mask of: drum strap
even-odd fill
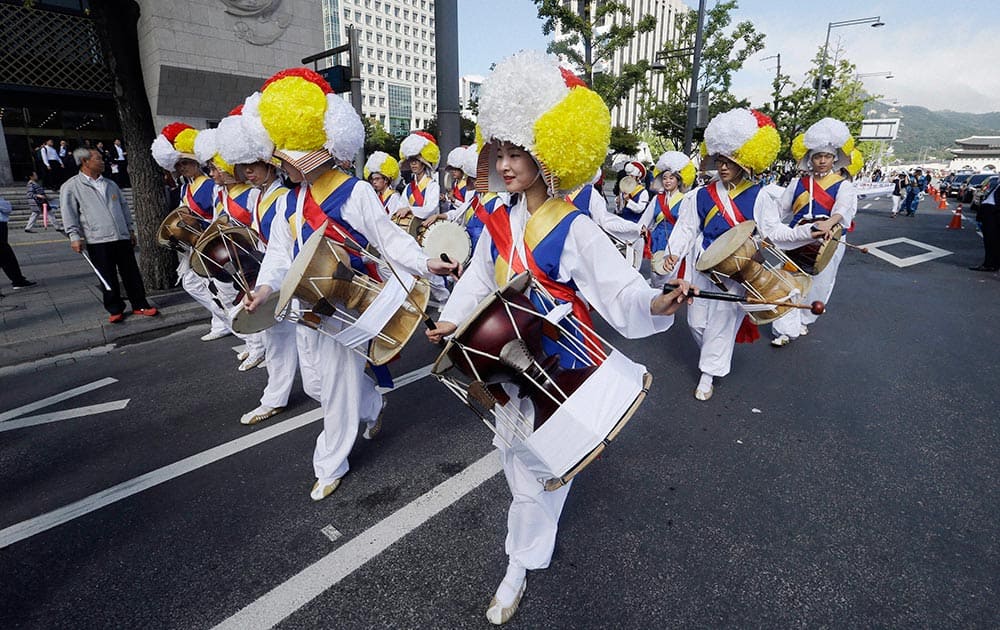
[[[716,181],[714,185],[706,185],[706,190],[716,206],[708,213],[702,225],[707,226],[714,216],[720,212],[723,217],[731,227],[746,220],[744,216],[736,205],[731,200],[740,194],[751,186],[751,182],[745,180],[730,192],[725,190],[724,184],[720,181]]]

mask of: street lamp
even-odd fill
[[[878,77],[888,79],[895,78],[891,71],[880,71],[882,72],[860,73],[855,73],[855,79],[858,80],[873,77]]]
[[[822,61],[818,78],[816,94],[816,102],[819,103],[822,97],[828,53],[828,47],[830,35],[832,28],[839,27],[866,24],[870,24],[871,27],[876,28],[886,25],[881,21],[880,16],[872,17],[858,19],[833,22],[829,22],[825,43],[823,49]]]

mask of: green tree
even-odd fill
[[[764,48],[765,34],[758,32],[753,22],[745,21],[734,24],[731,14],[738,6],[738,0],[721,0],[706,12],[702,53],[697,81],[700,91],[709,93],[709,117],[736,107],[748,107],[750,102],[731,94],[732,75],[741,69],[748,58]],[[663,67],[656,70],[662,74],[667,97],[664,101],[657,100],[651,92],[645,91],[644,110],[653,130],[680,146],[687,117],[687,99],[693,66],[693,55],[685,49],[693,51],[697,27],[697,11],[677,15],[677,38],[659,55]],[[700,139],[700,134],[696,131],[695,140]]]
[[[639,136],[620,126],[612,126],[611,131],[609,147],[612,152],[630,155],[634,155],[638,152],[640,139]]]
[[[382,151],[398,159],[398,153],[401,139],[394,136],[387,131],[379,120],[371,117],[365,117],[363,121],[365,129],[365,143],[364,147],[365,155],[368,156],[377,151]]]
[[[475,143],[475,131],[476,123],[462,115],[460,118],[460,144],[468,146]],[[426,122],[425,130],[439,140],[439,128],[437,116],[435,116]]]
[[[643,60],[635,64],[624,63],[618,76],[607,72],[595,72],[595,67],[609,65],[614,54],[630,44],[636,35],[652,31],[656,25],[656,18],[651,14],[634,15],[626,2],[607,0],[574,0],[568,3],[561,0],[534,0],[539,18],[543,20],[543,33],[548,36],[559,30],[563,37],[548,46],[548,51],[566,58],[581,71],[583,80],[601,96],[610,109],[616,106],[633,87],[644,81],[649,68],[649,61]]]
[[[840,47],[827,54],[827,63],[823,65],[823,51],[821,46],[814,57],[812,67],[806,74],[802,84],[796,86],[788,75],[778,75],[773,82],[773,102],[763,104],[759,109],[773,119],[782,139],[782,149],[779,157],[790,159],[790,144],[798,134],[802,133],[812,124],[825,117],[832,117],[844,121],[853,133],[859,133],[866,103],[878,98],[878,95],[867,94],[861,81],[857,78],[855,65],[848,60]],[[821,99],[817,100],[816,87],[821,74],[830,84],[824,91]]]

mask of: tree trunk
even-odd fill
[[[155,127],[144,84],[138,44],[137,24],[141,8],[135,0],[103,0],[90,3],[90,12],[95,21],[95,28],[102,52],[112,74],[114,99],[122,130],[122,141],[128,153],[128,168],[133,194],[133,212],[135,217],[140,255],[138,261],[147,289],[165,289],[174,285],[176,260],[174,252],[158,246],[156,240],[157,229],[168,211],[162,171],[153,158],[149,149],[156,135]]]

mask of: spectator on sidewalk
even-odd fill
[[[984,259],[981,265],[970,267],[970,270],[977,271],[995,272],[1000,270],[1000,212],[998,212],[998,189],[1000,189],[1000,179],[996,179],[983,195],[981,204],[977,207],[976,220],[980,222],[983,240],[984,252]]]
[[[57,217],[42,185],[40,184],[37,172],[33,171],[30,175],[27,185],[27,198],[33,202],[31,213],[25,228],[24,232],[32,232],[39,216],[48,216],[48,220],[55,226],[58,231],[64,231]]]
[[[8,242],[8,223],[12,208],[11,203],[0,197],[0,267],[10,280],[14,289],[26,288],[37,284],[24,277],[15,254]]]
[[[894,173],[892,181],[893,187],[893,191],[891,195],[892,203],[892,208],[891,215],[893,219],[897,216],[903,196],[903,191],[905,187],[905,177],[899,173]]]
[[[121,140],[116,138],[111,149],[111,158],[113,162],[112,173],[118,172],[112,177],[121,188],[131,188],[127,167],[127,154],[122,144]]]
[[[120,294],[118,275],[122,279],[133,314],[154,316],[158,311],[147,302],[144,284],[134,254],[136,239],[131,213],[118,186],[113,182],[103,177],[104,163],[99,150],[81,148],[73,152],[74,158],[81,170],[65,183],[60,192],[60,204],[64,225],[74,251],[81,254],[85,247],[93,264],[110,286],[110,290],[102,288],[104,305],[109,314],[109,322],[116,323],[123,321],[125,314],[125,303]]]
[[[41,148],[41,157],[45,170],[45,184],[48,188],[58,191],[64,180],[62,175],[63,171],[61,162],[57,151],[54,145],[54,140],[49,138]]]

